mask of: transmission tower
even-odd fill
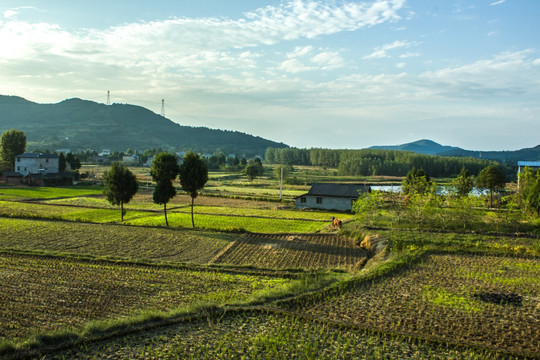
[[[161,116],[165,117],[165,110],[164,99],[162,99],[161,114]]]
[[[110,92],[108,89],[107,94],[107,105],[110,105]]]

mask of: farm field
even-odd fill
[[[128,359],[302,359],[501,359],[505,356],[485,350],[455,347],[420,341],[409,338],[364,331],[337,324],[331,324],[287,314],[263,312],[248,312],[217,319],[203,319],[191,322],[184,322],[173,326],[147,331],[143,340],[136,334],[94,344],[84,344],[72,349],[48,355],[43,359],[62,359],[66,358],[93,359],[97,356],[105,358]]]
[[[410,359],[501,359],[539,357],[540,319],[540,241],[531,234],[480,233],[419,231],[406,229],[363,228],[351,214],[292,210],[289,203],[203,196],[196,198],[195,215],[196,229],[191,229],[190,196],[179,195],[168,204],[170,228],[165,228],[162,207],[153,204],[151,193],[140,192],[127,207],[124,224],[120,223],[120,210],[107,204],[102,195],[62,189],[46,190],[51,196],[38,196],[30,190],[27,194],[21,189],[9,199],[0,198],[0,339],[0,358],[17,358],[18,354],[43,359],[78,358],[274,359],[278,358],[333,359],[351,358]],[[386,239],[389,246],[376,255],[359,247],[362,232]],[[345,220],[342,231],[327,226],[333,215]]]
[[[36,251],[59,253],[69,253],[79,255],[90,255],[100,257],[109,257],[158,261],[188,262],[202,264],[207,263],[218,254],[220,250],[236,238],[235,234],[209,232],[205,231],[181,231],[170,229],[137,227],[103,224],[76,223],[70,222],[4,218],[0,218],[0,248],[24,251]]]
[[[295,236],[248,234],[239,238],[223,253],[214,262],[237,265],[252,265],[262,268],[273,268],[277,269],[292,268],[319,269],[323,268],[332,269],[356,270],[360,269],[367,259],[368,253],[363,249],[355,245],[352,241],[334,234],[315,235],[305,234]]]
[[[299,281],[259,275],[230,274],[221,272],[108,262],[11,254],[0,254],[0,286],[2,290],[0,296],[0,341],[5,339],[16,340],[37,331],[48,331],[81,327],[90,321],[109,319],[119,319],[142,314],[149,311],[158,313],[181,309],[191,305],[210,303],[220,305],[257,297],[262,291],[266,294],[292,286]]]
[[[361,284],[353,289],[319,299],[286,307],[290,311],[329,321],[349,324],[364,328],[458,344],[472,345],[483,348],[502,350],[514,353],[528,355],[540,354],[540,267],[540,261],[536,259],[526,259],[468,255],[439,255],[431,254],[411,268],[370,283]]]

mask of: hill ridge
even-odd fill
[[[27,133],[28,149],[53,150],[60,148],[68,148],[74,151],[90,149],[94,150],[109,149],[116,151],[124,151],[129,148],[136,150],[142,150],[150,148],[160,148],[171,151],[193,150],[203,153],[212,153],[216,151],[222,151],[227,154],[233,154],[251,156],[264,154],[267,147],[283,148],[288,145],[238,131],[214,129],[181,125],[170,120],[140,105],[114,103],[109,105],[75,97],[51,104],[36,103],[17,96],[0,95],[0,132],[14,127]]]

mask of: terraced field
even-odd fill
[[[239,265],[250,265],[263,268],[296,268],[313,269],[326,268],[333,269],[358,270],[366,262],[368,254],[364,249],[354,245],[352,241],[334,234],[303,234],[299,235],[253,234],[248,234],[241,237],[226,247],[227,248],[214,259],[215,263]]]

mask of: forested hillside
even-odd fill
[[[24,131],[27,136],[29,149],[49,149],[68,148],[74,151],[90,149],[96,150],[109,149],[113,151],[124,151],[129,148],[136,150],[142,150],[150,148],[160,148],[172,151],[194,150],[202,153],[219,151],[246,156],[262,155],[267,147],[283,148],[287,145],[236,131],[215,130],[202,127],[182,126],[143,107],[127,104],[117,104],[107,105],[79,99],[69,99],[56,104],[38,104],[19,97],[0,95],[0,132],[12,128]]]

